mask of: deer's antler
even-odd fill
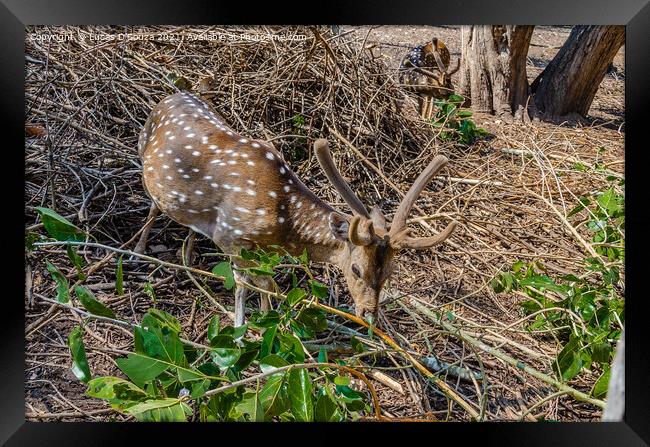
[[[430,181],[447,163],[448,159],[441,155],[437,155],[418,177],[404,197],[399,206],[396,212],[392,222],[389,234],[391,246],[397,249],[411,248],[412,249],[426,249],[445,240],[452,232],[456,226],[456,222],[451,222],[442,232],[435,236],[422,238],[413,238],[409,236],[410,231],[406,225],[407,217],[411,210],[415,202],[425,187]]]
[[[355,214],[369,219],[370,217],[365,207],[358,197],[354,194],[337,169],[331,156],[328,143],[326,139],[317,139],[314,143],[314,148],[318,161],[327,177],[332,184]]]
[[[460,67],[460,57],[458,57],[456,61],[456,65],[455,68],[446,72],[447,75],[450,76],[458,71]]]

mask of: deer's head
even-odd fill
[[[412,237],[406,223],[407,217],[415,201],[428,183],[448,161],[445,156],[436,156],[415,181],[402,200],[393,218],[392,222],[388,223],[386,217],[375,204],[370,213],[346,183],[336,168],[330,154],[327,139],[318,139],[314,144],[315,152],[320,164],[329,180],[353,212],[352,216],[334,211],[329,216],[329,226],[334,237],[343,242],[337,263],[342,270],[355,304],[355,314],[371,322],[376,321],[380,293],[387,279],[391,276],[393,269],[393,259],[396,253],[404,249],[424,250],[444,241],[452,232],[457,222],[451,222],[440,234],[430,237]]]

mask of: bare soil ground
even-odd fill
[[[463,222],[449,242],[431,252],[400,253],[397,270],[387,290],[381,324],[401,344],[422,355],[429,355],[485,373],[487,388],[449,378],[447,382],[478,409],[484,401],[487,420],[533,420],[598,421],[601,409],[563,395],[544,400],[558,390],[487,354],[474,350],[450,333],[435,326],[415,311],[411,300],[426,304],[432,311],[454,314],[454,324],[549,376],[558,345],[550,335],[525,331],[520,294],[495,295],[487,283],[497,272],[518,260],[541,259],[552,273],[575,272],[579,261],[585,257],[585,248],[559,217],[575,206],[578,196],[606,187],[604,176],[575,170],[576,160],[589,167],[598,161],[620,176],[624,173],[624,67],[622,50],[614,61],[616,72],[606,75],[590,111],[591,126],[560,126],[548,123],[505,125],[491,116],[475,116],[476,123],[494,136],[466,148],[439,145],[434,150],[451,158],[447,177],[442,177],[417,201],[424,214],[411,216],[440,230],[449,216]],[[119,248],[144,224],[149,204],[141,185],[135,142],[149,105],[162,98],[161,90],[149,96],[156,83],[144,76],[110,84],[116,74],[88,66],[69,65],[64,58],[82,58],[84,49],[67,50],[43,45],[28,45],[28,57],[46,64],[28,62],[26,124],[46,126],[49,133],[59,132],[56,147],[50,149],[39,136],[26,136],[26,231],[44,233],[33,207],[52,206],[52,185],[58,211],[108,245]],[[67,260],[64,249],[52,247],[26,253],[26,409],[26,418],[35,421],[101,421],[130,419],[111,410],[103,401],[84,397],[85,386],[74,377],[66,341],[71,328],[83,321],[78,313],[44,302],[41,297],[53,297],[54,285],[45,267],[45,260],[57,264],[72,281],[76,273]],[[204,341],[208,322],[215,311],[184,272],[147,262],[125,264],[125,296],[114,295],[115,259],[90,274],[85,284],[123,319],[136,322],[152,304],[142,287],[149,281],[156,291],[158,306],[180,319],[187,339]],[[467,420],[467,415],[445,398],[438,389],[395,356],[383,371],[402,385],[403,393],[376,381],[382,407],[389,416],[421,418],[431,414],[442,420]],[[431,155],[426,152],[391,165],[391,154],[371,154],[369,148],[365,153],[386,175],[382,178],[350,154],[353,188],[365,199],[379,201],[386,213],[395,207],[398,197],[386,178],[404,192]],[[375,45],[372,55],[385,61],[387,71],[393,74],[407,49],[434,36],[442,38],[457,57],[461,39],[458,27],[342,27],[357,41]],[[85,341],[93,375],[120,375],[114,359],[133,349],[131,332],[118,324],[88,320]],[[558,50],[570,32],[569,27],[537,27],[533,35],[527,70],[531,82]],[[177,253],[187,230],[165,218],[159,218],[152,233],[148,255],[178,264]],[[336,198],[313,162],[303,160],[292,166],[317,194],[334,204]],[[193,48],[177,47],[146,56],[164,66],[167,56],[173,69],[185,66]],[[316,267],[317,274],[334,288],[333,305],[351,300],[335,269]],[[100,52],[98,62],[126,68],[139,62],[135,56],[122,51]],[[208,271],[214,263],[214,246],[209,240],[198,239],[195,266]],[[599,371],[586,371],[569,384],[588,394]],[[232,306],[232,295],[214,280],[207,284],[219,301]],[[108,252],[90,248],[79,251],[89,266],[95,266]],[[202,59],[186,71],[192,82],[198,82],[206,64]],[[98,99],[84,90],[87,82],[91,91],[108,82],[111,86]],[[228,116],[241,133],[251,132],[235,114]],[[533,158],[522,158],[501,149],[529,150]],[[587,231],[574,222],[583,238],[590,237]],[[110,99],[112,109],[104,109],[104,96]],[[133,106],[125,91],[140,101]]]

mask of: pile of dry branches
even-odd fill
[[[343,206],[311,155],[311,143],[318,137],[329,138],[339,168],[366,205],[378,204],[389,215],[422,168],[439,152],[450,158],[450,168],[420,196],[412,221],[423,235],[434,234],[452,217],[462,223],[450,240],[434,253],[403,253],[385,301],[381,323],[388,335],[410,352],[483,372],[484,384],[448,379],[449,385],[485,420],[547,417],[558,419],[597,419],[599,406],[573,399],[571,390],[558,394],[555,384],[521,370],[515,364],[485,351],[495,349],[549,377],[557,346],[549,334],[531,334],[523,329],[517,294],[495,296],[488,284],[493,275],[516,260],[542,259],[550,270],[561,273],[574,272],[583,257],[591,254],[585,230],[564,218],[581,194],[603,187],[603,175],[572,169],[577,162],[592,166],[597,157],[613,173],[622,172],[622,135],[606,129],[572,129],[541,124],[536,127],[506,126],[486,120],[483,124],[495,137],[468,147],[439,143],[435,129],[417,116],[413,101],[398,86],[395,75],[367,49],[365,38],[354,33],[332,34],[328,28],[56,27],[34,27],[30,33],[71,35],[62,41],[28,38],[26,61],[26,231],[43,233],[34,207],[51,207],[107,246],[124,249],[144,223],[149,203],[141,184],[141,168],[136,149],[139,131],[153,105],[180,87],[200,92],[241,135],[271,140],[313,192],[334,205]],[[45,269],[46,259],[76,277],[62,247],[44,247],[27,255],[27,413],[32,419],[106,418],[102,402],[82,397],[83,385],[71,382],[65,337],[81,314],[43,302],[55,287]],[[189,339],[201,342],[209,319],[216,311],[185,271],[153,263],[134,263],[125,267],[126,296],[114,296],[114,261],[101,263],[109,251],[90,247],[80,251],[88,266],[85,284],[124,319],[136,322],[152,303],[142,286],[151,282],[161,305],[179,318]],[[389,351],[385,370],[372,373],[386,416],[464,420],[471,415],[445,397],[434,384]],[[131,340],[120,325],[98,320],[87,325],[91,335],[87,348],[94,374],[116,374],[113,358],[131,349]],[[158,259],[179,263],[175,253],[186,231],[166,218],[159,218],[152,234],[149,253]],[[319,272],[334,285],[333,305],[348,300],[346,291],[326,269]],[[595,378],[580,376],[570,389],[588,392]],[[92,36],[138,33],[138,39],[98,40]],[[445,325],[435,324],[431,316],[447,312],[456,318]],[[211,283],[219,301],[230,304],[232,299],[218,284]],[[202,240],[198,252],[216,251],[210,241]],[[246,33],[249,39],[212,39],[209,35],[236,36]],[[207,270],[214,258],[196,260]],[[339,332],[333,332],[324,342],[336,343]],[[480,339],[485,349],[467,340]],[[600,145],[609,148],[605,153],[595,152]]]

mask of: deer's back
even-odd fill
[[[246,246],[278,244],[289,230],[290,217],[296,210],[296,205],[311,194],[285,163],[280,153],[269,143],[244,137],[231,130],[208,105],[191,94],[177,93],[166,98],[154,107],[140,135],[139,153],[143,162],[143,179],[146,190],[161,211],[174,220],[212,239],[224,250]]]

